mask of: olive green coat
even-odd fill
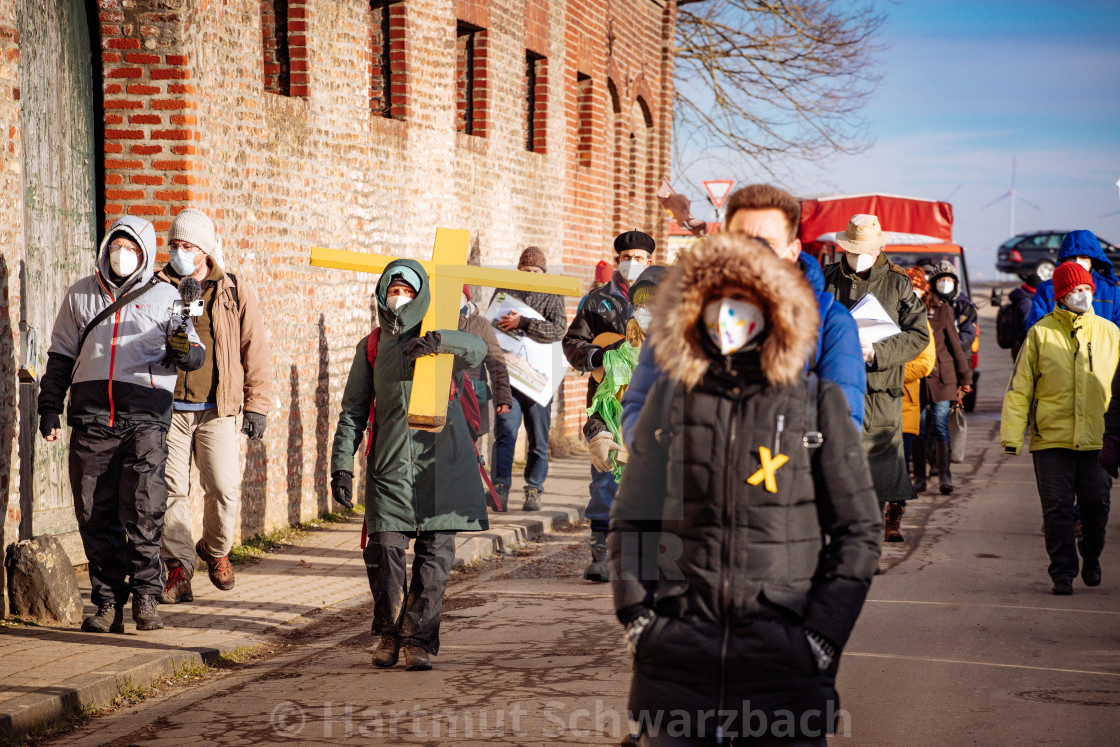
[[[868,293],[872,293],[902,332],[874,344],[875,359],[867,368],[867,383],[863,429],[864,447],[880,502],[916,499],[909,477],[902,443],[902,404],[905,364],[923,352],[930,339],[925,306],[915,293],[909,276],[881,253],[865,279],[851,271],[844,259],[824,268],[826,290],[849,310]]]
[[[354,454],[364,441],[371,400],[376,399],[373,445],[368,454],[365,498],[367,532],[477,531],[488,529],[484,489],[476,456],[459,400],[449,403],[446,426],[438,433],[408,428],[407,415],[413,372],[403,355],[404,345],[417,337],[430,301],[429,283],[420,263],[406,259],[389,263],[377,286],[376,295],[381,333],[374,369],[367,361],[365,338],[357,346],[342,400],[342,407],[333,445],[331,471],[344,470],[353,472]],[[459,383],[465,371],[479,364],[487,354],[486,344],[477,336],[456,330],[440,330],[439,352],[455,355],[454,376]],[[404,267],[422,278],[417,297],[394,314],[386,307],[386,291],[393,277],[400,273]]]

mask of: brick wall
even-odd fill
[[[373,278],[307,266],[312,245],[427,258],[438,225],[468,229],[482,264],[511,266],[526,244],[544,248],[552,271],[580,276],[588,289],[596,261],[614,258],[609,242],[622,227],[637,227],[665,239],[652,194],[657,180],[668,169],[670,45],[673,4],[650,0],[408,0],[389,4],[390,77],[384,76],[384,28],[369,0],[181,0],[99,0],[105,108],[105,223],[124,213],[153,219],[163,245],[172,216],[187,204],[207,211],[217,222],[229,268],[260,291],[272,347],[276,393],[265,439],[245,445],[241,536],[314,516],[330,507],[328,461],[341,392],[357,343],[370,329]],[[262,10],[285,11],[289,75],[287,96],[270,81],[266,49]],[[582,424],[586,379],[572,375],[557,396],[557,429],[573,436]],[[470,136],[460,127],[463,74],[457,27],[474,27]],[[525,71],[527,51],[540,55],[532,151],[526,148]],[[0,56],[17,43],[4,37],[4,12],[15,0],[0,0]],[[0,114],[14,101],[0,59]],[[629,142],[634,135],[639,166],[631,173]],[[9,151],[0,156],[0,166],[13,164]]]
[[[19,274],[23,242],[21,214],[22,210],[21,155],[18,78],[20,52],[15,0],[1,0],[0,5],[0,540],[2,548],[17,538],[21,516],[18,473],[18,396],[16,350],[18,344]],[[0,618],[6,615],[6,601],[0,598]],[[0,568],[0,590],[4,571]]]

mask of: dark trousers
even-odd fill
[[[87,558],[94,605],[112,603],[122,606],[132,595],[157,595],[163,591],[163,569],[160,553],[164,514],[168,496],[165,480],[165,466],[167,455],[166,428],[158,423],[144,423],[123,427],[92,425],[73,427],[70,438],[69,473],[79,531]]]
[[[511,485],[513,460],[518,430],[524,418],[528,443],[528,453],[524,476],[526,485],[542,492],[548,472],[548,453],[551,416],[551,400],[548,406],[539,405],[530,397],[515,389],[512,393],[513,402],[509,413],[496,416],[494,455],[491,477],[494,483]]]
[[[1032,452],[1036,479],[1043,512],[1046,548],[1050,559],[1049,572],[1052,579],[1072,579],[1078,574],[1079,566],[1074,530],[1079,510],[1082,527],[1081,555],[1086,558],[1097,559],[1103,550],[1109,511],[1112,479],[1097,461],[1098,451],[1078,451],[1056,448]]]
[[[373,632],[378,635],[399,635],[402,645],[418,645],[434,656],[439,651],[439,629],[444,595],[455,552],[455,532],[425,532],[415,533],[377,532],[369,534],[363,554],[374,603]],[[411,578],[407,578],[406,553],[411,538],[415,538],[414,555]]]

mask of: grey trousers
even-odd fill
[[[402,645],[416,645],[433,655],[439,652],[439,629],[444,595],[455,551],[455,532],[424,532],[416,533],[376,532],[368,535],[364,556],[374,607],[373,632],[378,635],[398,635]],[[407,577],[406,556],[409,540],[415,538],[411,579]]]

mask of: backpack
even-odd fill
[[[461,388],[457,386],[453,377],[451,383],[448,402],[453,402],[457,397],[465,418],[482,477],[499,512],[504,512],[505,508],[501,503],[485,470],[485,462],[478,452],[475,443],[481,423],[481,411],[470,376],[464,374]],[[366,356],[372,371],[378,352],[381,328],[377,327],[367,338]],[[371,398],[367,429],[368,437],[365,454],[367,457],[373,445],[375,416],[375,399]],[[365,529],[363,523],[363,536],[362,547],[365,548]]]
[[[1021,341],[1024,323],[1016,304],[1010,302],[1000,306],[996,319],[996,336],[999,347],[1005,349],[1011,349]]]

